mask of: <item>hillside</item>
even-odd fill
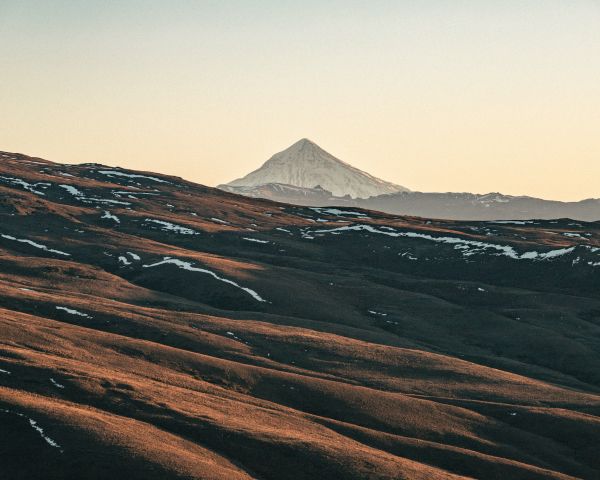
[[[302,207],[240,196],[173,177],[94,164],[68,165],[0,151],[0,418],[2,422],[1,462],[3,479],[316,479],[595,479],[600,469],[600,224],[569,220],[470,222],[396,216],[357,208]]]

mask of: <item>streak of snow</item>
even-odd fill
[[[240,341],[244,341],[233,333],[235,332],[228,331],[225,333],[229,336],[233,337],[233,339]],[[247,343],[249,342],[244,342]]]
[[[131,195],[135,196],[142,195],[148,195],[155,196],[159,195],[159,193],[153,192],[149,192],[129,191],[112,191],[112,194],[116,196],[120,197],[120,195],[126,195],[131,196]],[[130,187],[133,188],[138,188],[136,187]]]
[[[563,235],[564,236],[575,238],[579,238],[586,241],[588,241],[590,240],[584,237],[581,234],[577,233],[569,232],[564,232]]]
[[[89,315],[85,313],[81,312],[77,310],[66,307],[60,306],[58,306],[54,307],[58,310],[61,310],[66,312],[72,315],[75,315],[87,318],[94,318]]]
[[[20,239],[10,235],[4,234],[0,234],[0,238],[1,237],[5,239],[14,241],[27,244],[39,249],[46,251],[50,253],[53,253],[65,256],[70,256],[70,254],[65,252],[53,249],[28,239]]]
[[[43,182],[33,183],[29,183],[22,179],[11,177],[0,176],[0,180],[4,180],[13,185],[21,186],[21,187],[30,192],[38,195],[45,196],[45,193],[41,192],[42,191],[37,190],[38,186],[48,186],[52,184]]]
[[[173,231],[171,232],[187,235],[198,235],[199,233],[192,229],[175,224],[168,222],[154,219],[146,218],[144,221],[154,223],[161,226],[163,231]]]
[[[43,428],[38,425],[36,421],[31,418],[28,418],[29,422],[32,428],[34,428],[47,443],[51,446],[57,448],[61,448],[59,444],[49,437],[50,436],[45,435]]]
[[[318,213],[325,214],[340,216],[346,215],[351,216],[368,217],[365,213],[353,211],[347,211],[334,208],[311,207],[310,209]]]
[[[453,244],[457,250],[461,250],[463,256],[467,257],[472,255],[489,251],[495,251],[497,256],[506,256],[513,259],[546,260],[555,258],[569,253],[573,251],[575,247],[564,248],[541,253],[535,251],[531,251],[520,254],[512,247],[507,245],[501,245],[472,240],[467,240],[456,237],[437,237],[427,234],[412,232],[382,231],[377,229],[370,225],[360,224],[329,229],[316,230],[310,233],[331,233],[335,234],[347,231],[366,231],[370,233],[380,234],[395,237],[418,238],[440,243]]]
[[[58,187],[65,189],[67,192],[76,197],[83,197],[84,195],[81,191],[74,187],[70,185],[64,185],[62,184]]]
[[[242,239],[248,241],[257,243],[266,244],[270,243],[269,241],[252,238],[247,237],[243,237]]]
[[[0,409],[0,412],[16,415],[20,417],[28,420],[30,426],[39,433],[42,438],[51,446],[59,449],[62,454],[63,452],[62,447],[58,443],[48,436],[45,433],[43,429],[36,421],[29,417],[21,413],[12,411],[7,409]]]
[[[105,210],[101,219],[109,219],[115,221],[116,223],[120,223],[120,220],[116,215],[112,214],[107,210]]]
[[[112,170],[101,170],[97,172],[103,175],[122,177],[140,179],[146,179],[154,181],[160,183],[171,183],[167,181],[156,177],[137,174],[128,174],[123,172]]]
[[[129,202],[107,199],[96,198],[82,197],[78,197],[82,202],[86,203],[90,203],[95,202],[103,204],[122,205],[131,205],[131,202]]]
[[[532,224],[535,222],[531,221],[527,221],[509,220],[496,220],[498,221],[493,221],[488,223],[501,224],[515,224],[519,225]]]
[[[50,378],[50,382],[56,387],[60,389],[64,389],[65,387],[65,386],[57,382],[54,378]]]
[[[149,265],[143,265],[144,268],[150,268],[167,264],[172,264],[182,269],[193,272],[205,273],[220,281],[234,286],[244,291],[252,296],[256,300],[260,302],[267,302],[256,292],[249,288],[240,286],[239,284],[231,280],[224,278],[209,270],[192,266],[192,262],[187,262],[182,260],[165,257],[163,260]]]

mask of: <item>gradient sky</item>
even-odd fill
[[[497,191],[567,200],[600,197],[600,2],[596,0],[398,0],[394,1],[178,0],[0,0],[0,150],[15,151],[68,163],[95,162],[174,174],[209,185],[230,181],[256,168],[274,153],[307,136],[338,157],[377,176],[421,191]]]

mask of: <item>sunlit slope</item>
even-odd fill
[[[267,479],[598,478],[600,438],[600,225],[569,220],[504,223],[433,221],[353,209],[305,208],[236,196],[171,177],[96,165],[66,166],[16,154],[2,153],[0,165],[0,413],[5,441],[0,443],[3,478],[250,478]]]

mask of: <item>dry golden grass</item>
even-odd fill
[[[469,263],[453,247],[363,234],[302,238],[303,229],[351,225],[358,220],[317,214],[307,209],[239,197],[170,177],[160,177],[165,183],[103,178],[92,165],[68,167],[23,156],[0,163],[0,176],[51,184],[39,195],[14,184],[0,183],[0,234],[27,239],[70,254],[61,256],[23,242],[0,237],[0,463],[2,478],[261,479],[537,479],[598,478],[600,470],[600,306],[596,271],[584,265],[527,263],[491,258]],[[472,229],[486,224],[401,218],[370,212],[366,224],[510,245],[523,251],[600,244],[599,224],[585,224],[586,240],[567,236],[569,221],[537,226],[497,225],[492,237]],[[129,202],[131,206],[85,203],[57,187],[61,184],[73,186],[91,197]],[[155,218],[195,230],[197,235],[179,235],[144,225],[144,218]],[[171,257],[214,272],[219,278],[173,266],[143,267]],[[58,447],[54,447],[28,422],[33,420]],[[424,261],[412,262],[398,255],[407,250]],[[119,218],[119,223],[100,218],[106,209]],[[251,289],[267,301],[261,303],[241,288]],[[139,190],[157,194],[131,199]]]

